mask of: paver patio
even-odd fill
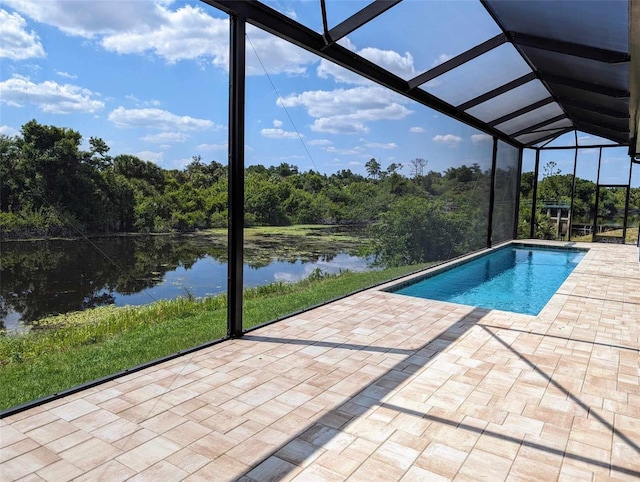
[[[231,340],[0,420],[0,479],[9,480],[242,480],[381,480],[638,480],[640,474],[640,270],[636,246],[586,245],[591,250],[542,312],[535,317],[412,298],[371,289],[257,330],[238,340]]]

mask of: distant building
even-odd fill
[[[571,206],[568,204],[556,201],[542,201],[539,205],[539,209],[550,217],[555,225],[556,231],[556,239],[564,239],[568,234],[571,215]]]

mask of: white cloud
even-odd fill
[[[365,150],[362,146],[356,146],[352,148],[341,149],[333,146],[329,146],[326,151],[333,154],[346,155],[360,155],[364,154]],[[367,154],[366,157],[370,157]]]
[[[229,144],[225,143],[220,143],[218,144],[201,144],[197,146],[197,150],[209,151],[226,150]]]
[[[55,26],[67,34],[89,38],[93,38],[97,35],[103,35],[112,34],[139,26],[141,22],[149,28],[158,27],[163,23],[163,9],[162,4],[136,0],[120,0],[115,8],[112,2],[92,2],[86,1],[74,2],[73,8],[69,8],[69,4],[63,0],[3,0],[3,2],[15,10],[39,22]]]
[[[277,128],[282,127],[283,123],[283,122],[277,119],[274,119],[273,124],[273,126]]]
[[[8,58],[14,60],[22,60],[32,58],[41,58],[46,56],[44,49],[36,32],[26,30],[26,22],[24,18],[17,13],[10,13],[3,9],[0,9],[0,25],[2,25],[2,40],[0,43],[0,58]]]
[[[471,137],[472,142],[475,143],[485,142],[493,139],[491,135],[485,134],[472,134]]]
[[[318,77],[325,79],[333,78],[335,82],[341,83],[365,85],[371,86],[376,85],[372,81],[336,64],[324,59],[321,59],[320,63],[316,70]]]
[[[249,41],[247,47],[247,75],[264,75],[264,68],[270,74],[276,74],[283,73],[291,75],[301,75],[307,73],[307,66],[318,62],[318,57],[277,37],[249,25],[247,29],[247,37]],[[228,46],[225,46],[225,62],[227,62]]]
[[[451,134],[442,135],[438,134],[431,139],[435,142],[446,144],[450,147],[454,147],[458,145],[462,141],[461,137]]]
[[[369,47],[358,50],[348,39],[345,47],[376,64],[405,79],[409,79],[415,77],[416,73],[414,65],[414,59],[410,53],[406,52],[404,56],[393,50],[385,50]],[[322,78],[326,78],[333,77],[336,82],[366,85],[374,85],[371,81],[327,60],[322,59],[317,69],[317,75]]]
[[[75,75],[62,71],[56,71],[56,74],[62,77],[72,79],[77,79],[77,75]]]
[[[282,129],[278,128],[263,128],[260,132],[263,137],[277,139],[291,139],[298,138],[298,133],[291,131],[286,131]]]
[[[454,57],[450,56],[452,55],[444,54],[445,53],[441,54],[435,59],[431,65],[431,68],[435,67],[440,64],[444,63]]]
[[[413,57],[409,52],[405,52],[404,56],[394,51],[367,47],[358,51],[358,54],[376,64],[405,79],[413,78],[416,74],[413,62]]]
[[[366,143],[365,146],[366,147],[378,149],[394,149],[398,147],[399,146],[395,143],[391,142],[392,143],[378,143],[372,142],[374,143]]]
[[[326,139],[316,139],[308,141],[308,144],[314,146],[328,146],[333,144],[333,141]]]
[[[190,137],[184,133],[178,132],[161,132],[156,134],[150,134],[140,138],[140,140],[147,142],[160,144],[176,142],[181,143],[186,141]]]
[[[399,120],[413,112],[400,104],[406,104],[408,100],[389,90],[378,86],[374,87],[358,87],[350,89],[338,89],[331,91],[309,91],[298,94],[292,94],[277,102],[286,107],[305,107],[309,116],[316,118],[311,126],[312,131],[339,134],[367,133],[370,129],[364,124],[367,122],[381,120]]]
[[[172,0],[141,1],[137,0],[118,0],[116,9],[113,2],[88,1],[74,2],[73,8],[69,8],[69,2],[62,0],[2,0],[20,13],[40,22],[54,26],[67,34],[89,39],[107,50],[121,54],[154,54],[171,64],[184,60],[194,60],[198,62],[210,62],[217,67],[228,70],[229,23],[227,19],[214,17],[208,14],[217,10],[203,8],[198,5],[187,5],[173,10],[169,9]],[[281,39],[249,25],[246,33],[251,42],[247,47],[247,75],[264,75],[263,68],[253,52],[254,47],[269,73],[306,74],[306,65],[317,62],[317,57]]]
[[[182,131],[201,130],[219,128],[211,120],[194,118],[189,116],[180,116],[172,113],[165,110],[153,108],[137,109],[126,109],[121,106],[109,113],[108,120],[118,127],[125,128],[134,128],[138,127],[159,129],[165,131]]]
[[[154,6],[160,20],[157,25],[149,25],[144,16],[138,17],[139,24],[103,36],[99,43],[107,50],[122,54],[140,54],[150,52],[162,58],[170,64],[182,60],[211,59],[214,65],[227,69],[228,61],[228,22],[223,19],[213,18],[198,6],[187,5],[172,12],[159,4]]]
[[[12,137],[17,135],[21,132],[9,126],[5,125],[1,125],[0,128],[0,135],[3,135]]]
[[[412,133],[424,133],[425,131],[426,130],[422,127],[416,126],[412,127],[408,130]]]
[[[157,107],[161,105],[161,102],[157,100],[153,99],[148,101],[143,101],[139,99],[139,98],[132,94],[127,94],[124,98],[132,102],[137,106],[143,106],[147,107],[150,106]]]
[[[96,99],[97,94],[87,89],[71,84],[61,84],[51,81],[47,81],[37,84],[26,77],[16,75],[0,84],[0,91],[2,95],[0,102],[15,107],[21,107],[28,103],[34,105],[44,112],[62,114],[85,112],[95,112],[104,108],[104,103]]]
[[[164,153],[163,152],[145,151],[141,151],[133,154],[135,156],[143,160],[148,161],[157,162],[162,161]]]

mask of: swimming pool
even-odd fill
[[[437,272],[428,277],[387,289],[389,291],[404,295],[519,313],[537,315],[585,255],[585,251],[574,249],[558,249],[508,246],[442,272]]]

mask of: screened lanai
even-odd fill
[[[626,242],[630,209],[633,220],[631,230],[638,230],[638,202],[631,189],[638,186],[639,75],[637,66],[640,61],[638,5],[628,1],[596,2],[557,1],[551,2],[482,0],[478,5],[486,23],[479,22],[472,38],[456,43],[455,29],[470,27],[452,19],[438,2],[395,1],[349,2],[350,17],[337,16],[334,2],[322,1],[301,20],[277,2],[202,1],[229,14],[231,25],[230,114],[230,186],[239,188],[235,195],[235,222],[230,225],[230,246],[239,247],[230,253],[241,264],[242,226],[242,173],[244,158],[246,24],[250,24],[386,88],[474,128],[493,139],[487,205],[486,246],[517,237],[520,222],[520,236],[570,240],[580,234],[591,236],[591,241]],[[421,53],[421,25],[425,18],[435,18],[447,28],[448,54],[423,71],[388,62],[381,53],[391,39],[418,60]],[[554,193],[557,199],[537,199],[538,181],[563,172],[570,185],[568,191]],[[575,210],[577,175],[587,169],[593,191],[582,210]],[[556,165],[556,160],[540,160],[540,152],[574,155],[566,169],[543,173],[543,168]],[[519,195],[523,160],[533,180],[528,200]],[[375,31],[389,34],[376,36],[375,49],[355,49],[354,42]],[[538,228],[537,211],[555,214],[554,227]],[[235,276],[237,309],[233,319],[241,319],[241,281]],[[616,195],[619,200],[615,207],[604,208],[607,194]],[[393,18],[407,29],[385,30]],[[615,180],[607,179],[605,164],[619,173]],[[597,160],[587,165],[597,149]],[[617,219],[604,219],[613,211]],[[232,331],[239,335],[242,329],[237,325]],[[616,228],[613,237],[605,233]]]
[[[158,174],[174,187],[184,183],[186,212],[160,217],[175,200],[175,194],[146,201],[120,219],[141,227],[139,234],[180,230],[190,222],[189,232],[217,228],[201,245],[187,249],[184,237],[158,247],[164,237],[152,237],[129,249],[118,244],[101,247],[90,239],[82,246],[80,262],[62,253],[52,269],[35,270],[25,278],[3,273],[6,320],[24,317],[25,328],[47,317],[115,302],[117,288],[124,304],[144,305],[189,296],[213,302],[192,338],[175,344],[168,331],[159,339],[171,342],[146,356],[110,363],[101,371],[74,374],[54,390],[60,393],[101,377],[116,378],[134,365],[136,369],[230,338],[243,336],[247,331],[396,278],[513,240],[529,238],[569,242],[637,243],[640,220],[640,165],[638,161],[639,12],[636,1],[481,1],[477,2],[361,1],[276,2],[204,0],[188,7],[203,17],[211,31],[222,30],[229,44],[204,43],[215,52],[216,80],[229,87],[198,108],[215,113],[218,122],[195,122],[185,116],[185,132],[150,132],[139,140],[185,141],[200,126],[212,126],[229,140],[194,145],[203,152],[224,152],[209,168],[199,158],[183,172]],[[215,259],[214,268],[208,266],[196,293],[179,279],[162,278],[168,264],[186,271],[202,257]],[[87,286],[57,288],[57,274],[91,266],[83,261],[90,258],[106,277],[93,282],[89,272],[77,275]],[[136,122],[117,115],[167,115],[153,109],[113,110],[115,124],[131,128]],[[303,240],[268,230],[283,225],[302,226]],[[269,271],[260,279],[255,272],[276,264],[295,266],[298,272]],[[171,252],[168,263],[145,258],[157,249]],[[49,392],[34,388],[33,395],[19,394],[21,401],[50,396]],[[321,252],[310,242],[319,231],[327,240]],[[414,158],[394,158],[393,151],[406,145]],[[179,287],[166,296],[152,290],[171,283]],[[39,246],[25,254],[18,249],[13,259],[40,255]],[[306,173],[288,162],[292,159],[306,163]],[[112,262],[124,251],[130,256],[123,264]],[[40,290],[44,307],[31,302]],[[30,287],[33,278],[41,279],[38,291]],[[304,90],[311,80],[321,87]],[[369,157],[374,169],[362,168]]]
[[[83,238],[76,257],[58,248],[63,240],[35,240],[29,250],[15,248],[2,280],[1,314],[23,315],[28,330],[10,339],[1,359],[0,474],[3,480],[637,480],[640,477],[640,272],[638,271],[638,234],[640,229],[640,1],[211,0],[173,5],[154,1],[148,25],[141,16],[123,29],[117,54],[127,74],[135,70],[145,89],[125,95],[136,109],[119,106],[108,115],[128,129],[141,120],[135,116],[161,117],[150,131],[122,138],[185,142],[201,127],[210,138],[202,152],[223,152],[209,166],[197,155],[187,169],[153,170],[153,165],[127,157],[135,183],[155,194],[134,212],[145,211],[149,232],[118,235],[115,246],[101,244],[105,236]],[[568,275],[535,314],[404,295],[396,289],[496,253],[562,252]],[[142,95],[159,87],[186,58],[200,63],[181,79],[181,103],[198,104],[200,118],[172,116],[161,101]],[[164,198],[144,184],[138,169],[151,171],[158,189],[176,186],[187,200],[185,211],[163,219],[153,208],[177,197],[173,191]],[[201,295],[190,288],[161,299],[161,289],[175,284],[199,261],[205,260]],[[78,33],[93,54],[105,45],[113,47],[112,29],[91,34],[63,23],[65,43]],[[113,303],[116,284],[134,301],[139,286],[150,293],[140,306],[99,306]],[[108,18],[98,2],[79,2],[77,18]],[[43,290],[47,301],[74,301],[49,311],[32,307],[30,295]],[[146,76],[154,55],[164,51],[165,77]],[[516,287],[527,297],[537,295],[539,281],[515,277]],[[173,239],[174,234],[154,231],[194,220],[194,229]],[[88,286],[57,285],[48,271],[61,272],[65,281],[77,277]],[[149,42],[157,50],[140,48],[148,58],[131,63],[127,53]],[[411,145],[411,157],[398,159],[388,152]],[[189,58],[184,52],[203,48],[217,53]],[[314,242],[325,236],[331,249],[317,252]],[[178,118],[177,133],[157,129]],[[225,85],[208,98],[214,77]],[[51,270],[42,263],[45,253],[58,263]],[[95,268],[102,278],[95,282],[84,268]],[[161,277],[170,263],[180,275]],[[287,256],[295,241],[303,256]],[[170,262],[155,257],[157,251],[168,251]],[[269,277],[255,281],[267,264]],[[171,28],[188,26],[171,38]]]

